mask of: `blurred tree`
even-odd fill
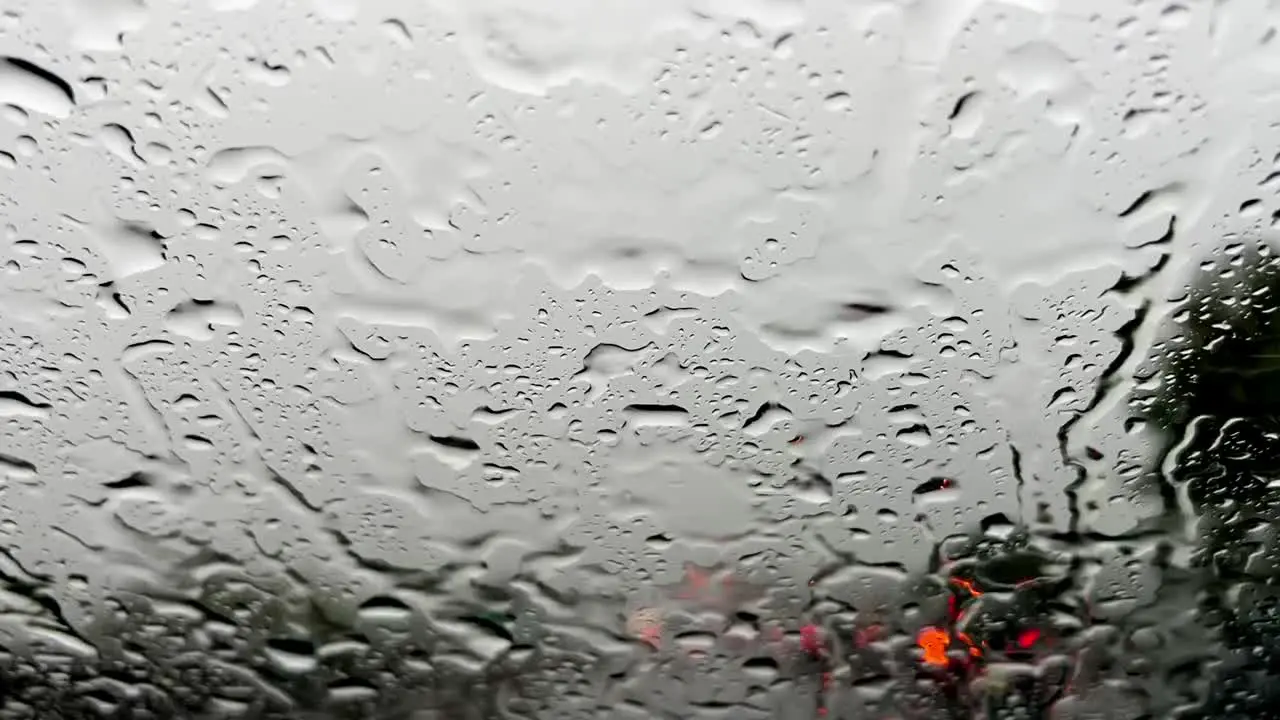
[[[1221,642],[1204,703],[1178,717],[1210,720],[1280,717],[1280,500],[1280,255],[1267,243],[1232,241],[1213,258],[1201,264],[1186,293],[1165,322],[1137,384],[1133,400],[1134,412],[1155,421],[1169,438],[1160,460],[1163,467],[1172,468],[1164,480],[1172,511],[1194,526],[1199,615]]]

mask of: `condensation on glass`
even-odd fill
[[[810,719],[1263,718],[1280,702],[1280,255],[1273,249],[1280,210],[1280,4],[1263,0],[7,0],[0,16],[0,718]]]

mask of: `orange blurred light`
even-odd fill
[[[946,651],[951,641],[949,634],[944,630],[929,625],[920,631],[917,638],[917,642],[924,654],[923,660],[926,664],[944,666],[948,664],[948,659],[946,655]]]
[[[952,583],[968,591],[971,596],[976,597],[982,596],[983,592],[978,589],[973,582],[962,578],[951,578]]]

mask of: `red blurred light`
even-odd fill
[[[1018,645],[1023,649],[1027,649],[1033,646],[1041,636],[1040,630],[1034,628],[1025,630],[1020,634],[1017,640]]]
[[[812,656],[819,656],[824,654],[825,650],[821,629],[816,624],[806,624],[801,628],[800,633],[801,646],[804,651]]]

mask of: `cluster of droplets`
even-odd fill
[[[980,648],[943,626],[950,585],[919,586],[972,540],[1027,526],[1059,539],[1128,532],[1113,480],[1152,476],[1135,438],[1167,419],[1145,387],[1129,402],[1098,403],[1142,306],[1129,292],[1162,266],[1179,217],[1169,210],[1208,135],[1207,4],[1090,2],[1047,13],[990,2],[959,18],[940,11],[912,38],[915,9],[823,3],[785,30],[720,18],[656,40],[646,88],[629,94],[578,77],[529,95],[492,81],[448,16],[386,0],[350,9],[340,2],[107,4],[83,28],[41,2],[12,3],[0,23],[0,304],[0,544],[6,552],[2,718],[97,712],[138,717],[210,712],[230,717],[402,715],[572,717],[733,712],[742,717],[950,716],[957,697],[980,698],[991,717],[1143,715],[1155,689],[1138,690],[1124,653],[1172,644],[1173,622],[1149,612],[1169,566],[1166,547],[1139,537],[1077,548],[1062,646],[1021,666],[950,658]],[[906,248],[923,301],[847,307],[894,323],[868,342],[783,350],[753,313],[769,292],[853,270],[847,248],[882,242],[890,253]],[[1248,542],[1202,563],[1264,576],[1276,560],[1270,496],[1247,510],[1230,509],[1196,453],[1185,453],[1187,503]],[[1204,224],[1243,233],[1272,222],[1273,130],[1246,118],[1260,145],[1234,159],[1248,183]],[[1004,255],[1029,256],[1079,231],[1107,260],[1005,288]],[[893,99],[928,67],[921,136],[904,138],[908,104]],[[1230,453],[1260,452],[1266,432],[1228,424],[1210,429]],[[1041,220],[1083,201],[1089,221],[1055,230]],[[1179,383],[1156,359],[1134,370],[1144,382]],[[647,599],[629,618],[616,610],[656,587],[679,589]],[[1177,339],[1153,346],[1158,360],[1180,359]],[[1010,188],[1026,184],[1042,196],[1009,203]],[[1264,602],[1239,633],[1271,622]],[[939,57],[912,58],[937,33]]]

